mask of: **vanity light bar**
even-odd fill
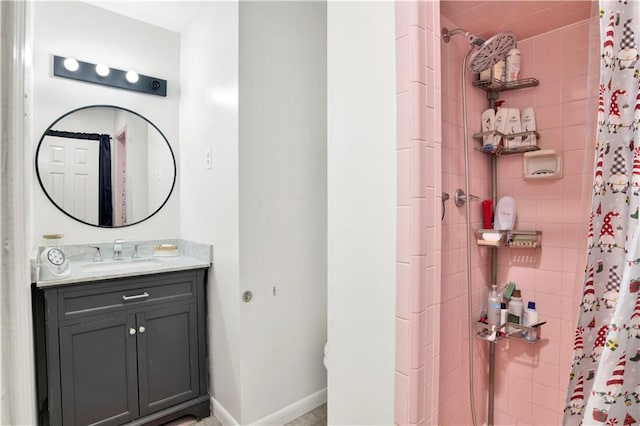
[[[125,71],[113,68],[107,68],[107,73],[103,76],[99,75],[97,71],[97,65],[76,60],[78,66],[76,70],[72,71],[67,68],[64,63],[67,58],[54,55],[54,67],[53,72],[54,76],[66,78],[128,90],[136,91],[166,97],[167,81],[165,80],[136,73],[132,71]],[[102,73],[103,74],[102,68],[104,65],[100,64]],[[137,75],[137,80],[132,76]]]

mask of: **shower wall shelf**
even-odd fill
[[[508,322],[503,324],[499,327],[495,327],[495,337],[492,337],[494,330],[494,326],[481,322],[476,322],[476,337],[482,340],[494,342],[507,338],[517,340],[531,344],[537,344],[541,339],[541,326],[547,322],[543,321],[537,323],[532,326],[526,326]],[[535,336],[535,339],[529,339],[524,336]]]
[[[517,80],[508,82],[495,79],[485,80],[477,80],[473,82],[473,86],[479,88],[488,92],[495,92],[518,89],[537,86],[539,85],[539,81],[534,78],[525,78]]]
[[[541,231],[511,230],[478,229],[476,232],[478,236],[477,244],[480,246],[500,247],[521,248],[541,248]]]
[[[541,148],[536,145],[530,145],[514,147],[505,147],[501,144],[498,146],[487,146],[473,148],[478,151],[498,156],[501,155],[516,154],[540,150]],[[473,138],[478,140],[482,144],[484,136],[500,136],[504,142],[504,140],[512,140],[517,137],[525,137],[535,135],[537,140],[540,139],[540,134],[536,131],[529,131],[509,134],[505,134],[495,130],[493,131],[481,132],[473,134]]]
[[[487,328],[485,324],[479,323],[482,328],[476,331],[476,337],[489,342],[489,362],[487,424],[494,425],[494,402],[496,359],[496,346],[497,340],[507,338],[521,340],[531,344],[538,342],[540,338],[540,326],[535,329],[525,329],[529,337],[536,336],[530,340],[524,338],[521,326],[514,325],[504,326],[504,331]],[[483,230],[479,230],[478,244],[488,246],[490,255],[490,273],[487,281],[493,283],[498,282],[498,252],[500,247],[528,247],[535,248],[540,247],[541,232],[535,231],[498,231],[498,236],[483,235]],[[526,78],[511,82],[505,82],[492,79],[487,81],[477,80],[473,82],[473,86],[485,92],[489,108],[495,109],[500,91],[529,88],[540,85],[536,78]],[[498,184],[497,173],[497,165],[499,156],[503,154],[513,154],[540,150],[538,146],[527,146],[509,150],[502,143],[496,144],[497,148],[483,149],[482,134],[478,134],[482,147],[478,150],[486,153],[490,164],[490,188],[493,205],[497,205]],[[492,229],[488,232],[497,232]],[[503,135],[502,141],[506,140]],[[537,139],[539,135],[535,133]]]

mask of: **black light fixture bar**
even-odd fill
[[[65,67],[64,62],[66,58],[54,55],[54,76],[62,77],[86,82],[129,90],[166,97],[167,84],[166,80],[149,76],[138,74],[138,80],[134,83],[128,81],[126,77],[127,71],[111,68],[109,68],[109,74],[103,77],[96,72],[96,64],[92,64],[87,62],[77,61],[78,69],[74,71],[70,71]]]

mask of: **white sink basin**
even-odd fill
[[[84,264],[80,266],[81,270],[88,272],[111,272],[116,273],[149,269],[161,265],[162,261],[152,258],[141,258],[139,259],[132,259],[114,260]]]

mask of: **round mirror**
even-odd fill
[[[173,152],[167,139],[155,125],[138,113],[119,107],[107,105],[97,105],[84,107],[68,112],[56,120],[46,129],[39,142],[36,153],[36,174],[42,189],[53,204],[70,217],[89,225],[107,228],[129,226],[148,219],[161,209],[170,197],[176,180],[176,164]]]

